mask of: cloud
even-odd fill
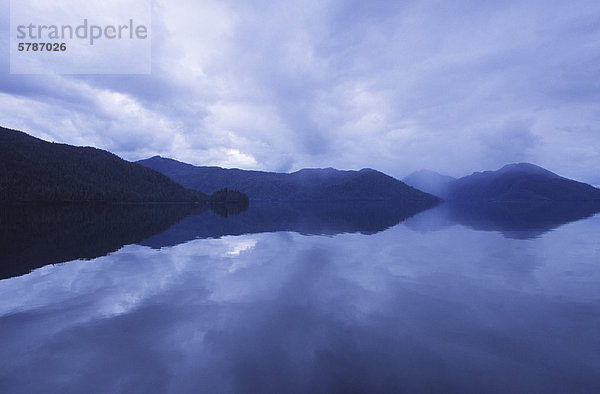
[[[294,170],[302,167],[377,168],[399,177],[424,167],[456,175],[496,167],[511,161],[531,161],[577,179],[593,181],[600,162],[598,123],[597,101],[600,94],[600,50],[598,44],[600,4],[583,0],[573,5],[537,1],[480,3],[461,1],[449,3],[408,1],[399,3],[383,1],[364,2],[314,1],[269,2],[156,0],[153,13],[152,76],[95,75],[83,76],[32,76],[0,75],[2,124],[65,142],[96,145],[133,160],[158,153],[198,164],[213,164],[269,170]],[[15,110],[15,103],[30,108],[47,107],[43,118],[32,118],[28,110]]]

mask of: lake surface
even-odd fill
[[[4,262],[31,260],[33,272],[0,280],[0,393],[60,392],[157,393],[200,392],[280,393],[295,392],[481,392],[600,393],[600,216],[524,223],[451,213],[443,206],[411,216],[395,210],[338,212],[326,208],[265,210],[255,208],[234,216],[174,208],[169,216],[124,231],[123,211],[74,212],[65,226],[65,211],[48,213],[41,225],[29,217],[30,228],[55,246],[34,244],[34,236],[6,233]],[[63,218],[61,224],[48,224],[54,216]],[[67,258],[72,261],[47,266]]]

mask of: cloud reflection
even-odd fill
[[[400,392],[404,391],[487,392],[593,391],[600,383],[597,375],[600,317],[600,269],[597,265],[597,217],[565,226],[539,239],[527,241],[507,239],[496,233],[473,231],[459,226],[422,234],[401,226],[374,235],[346,234],[331,237],[303,236],[292,233],[272,233],[199,240],[157,250],[141,246],[127,246],[107,256],[90,261],[78,261],[46,267],[24,276],[0,281],[0,390],[4,392],[207,392]]]

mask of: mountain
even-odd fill
[[[540,203],[559,203],[588,202],[592,204],[600,203],[600,190],[589,185],[562,177],[541,167],[528,163],[508,164],[497,171],[477,172],[473,174],[456,180],[449,183],[446,197],[447,201],[472,202],[496,202],[511,203],[515,202]]]
[[[423,169],[412,173],[403,179],[401,180],[408,185],[433,195],[444,198],[448,191],[448,184],[457,179],[455,178],[437,173],[438,172]]]
[[[109,152],[90,147],[77,147],[64,144],[50,143],[18,131],[0,127],[0,202],[170,202],[190,202],[207,200],[208,196],[196,191],[186,189],[162,174],[143,166],[126,161]]]
[[[440,200],[436,197],[415,189],[392,177],[372,169],[363,169],[359,171],[342,171],[331,168],[319,169],[304,169],[290,174],[232,169],[225,169],[217,167],[199,167],[169,159],[156,156],[149,159],[136,162],[160,172],[188,188],[209,193],[224,187],[240,190],[247,194],[251,201],[393,201],[397,203],[422,207],[436,205]]]

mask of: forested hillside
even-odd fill
[[[146,167],[126,161],[109,152],[89,147],[77,147],[64,144],[50,143],[15,130],[0,128],[0,202],[182,202],[205,201],[208,197],[202,193],[187,189],[161,174]]]
[[[590,202],[600,206],[600,190],[584,183],[562,177],[541,167],[528,163],[517,163],[507,165],[496,171],[478,172],[448,183],[448,193],[443,197],[449,201],[470,202],[514,202],[574,204],[584,202]]]
[[[290,174],[234,169],[225,169],[217,167],[200,167],[157,156],[138,163],[158,171],[186,187],[207,193],[211,193],[225,187],[240,190],[247,194],[251,201],[326,202],[344,201],[348,202],[389,201],[407,206],[422,207],[432,206],[440,202],[438,198],[411,187],[390,176],[372,169],[365,169],[358,171],[342,171],[331,168],[319,169],[304,169]]]

